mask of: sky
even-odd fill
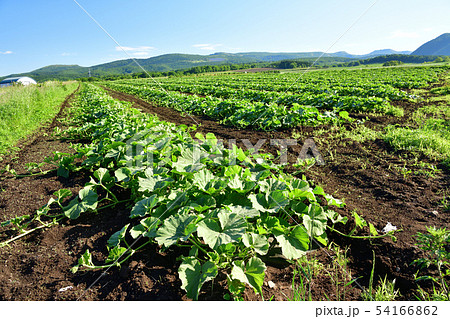
[[[89,66],[127,58],[145,58],[170,53],[211,54],[217,52],[307,52],[316,51],[329,52],[346,51],[353,54],[365,54],[378,49],[408,50],[413,51],[422,44],[450,30],[450,0],[350,0],[298,1],[232,0],[219,1],[209,0],[19,0],[0,0],[0,76],[31,71],[51,64],[74,64]],[[99,23],[101,28],[78,6],[77,2]]]

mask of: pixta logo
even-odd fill
[[[247,157],[258,164],[262,164],[269,159],[275,164],[284,165],[288,164],[297,165],[304,163],[308,166],[315,165],[325,165],[325,162],[313,138],[309,138],[302,142],[294,139],[260,139],[255,142],[248,139],[230,139],[226,140],[218,139],[212,135],[201,140],[195,139],[190,143],[177,144],[173,136],[163,131],[151,130],[138,132],[126,141],[126,147],[125,158],[127,167],[137,169],[150,166],[159,167],[168,165],[187,168],[192,171],[202,168],[202,161],[206,158],[218,163],[225,162],[229,165],[246,165],[250,162],[243,161],[242,157]],[[275,153],[270,156],[264,151],[269,148]]]

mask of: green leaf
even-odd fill
[[[193,177],[193,184],[196,186],[201,190],[206,191],[210,187],[211,181],[213,181],[215,177],[208,169],[202,169],[194,174]]]
[[[231,278],[236,279],[244,283],[248,284],[258,293],[262,294],[262,287],[264,280],[265,273],[266,267],[264,263],[257,257],[253,257],[245,264],[243,260],[238,260],[233,263],[233,267],[231,273]]]
[[[161,219],[150,216],[140,221],[140,224],[137,225],[133,227],[130,231],[130,235],[131,235],[133,239],[135,239],[142,235],[142,236],[150,238],[152,238],[156,237],[156,232],[158,227],[161,223]]]
[[[98,202],[98,195],[93,191],[89,188],[85,187],[79,193],[78,197],[74,198],[68,205],[64,207],[64,212],[65,216],[71,219],[75,219],[79,217],[80,214],[85,212],[89,210],[95,210],[97,206]]]
[[[201,194],[203,195],[198,196],[193,200],[188,203],[189,207],[195,208],[194,209],[198,212],[202,212],[216,206],[216,201],[214,197],[210,195],[205,195]]]
[[[221,210],[218,214],[219,223],[213,219],[206,219],[200,222],[197,230],[198,236],[203,238],[204,242],[213,249],[217,248],[220,245],[238,241],[245,234],[247,222],[243,217],[225,210]]]
[[[318,186],[316,186],[313,191],[313,192],[315,195],[319,195],[326,196],[326,194],[323,189],[322,187]]]
[[[291,200],[289,206],[290,206],[290,210],[292,210],[296,215],[301,216],[307,213],[309,209],[309,206],[305,204],[301,201],[297,200]]]
[[[92,261],[92,256],[88,249],[87,249],[83,255],[78,259],[78,265],[75,266],[71,268],[71,272],[75,274],[78,270],[80,266],[90,267],[94,267],[94,265]]]
[[[237,165],[231,165],[233,166],[229,166],[225,167],[224,176],[232,177],[233,176],[238,175],[240,176],[242,171],[242,167]]]
[[[362,228],[366,226],[367,226],[367,222],[355,212],[353,212],[354,220],[355,218],[355,223],[357,227]]]
[[[331,195],[326,194],[325,197],[326,200],[328,205],[331,206],[331,205],[336,206],[341,208],[345,206],[345,203],[341,200],[335,198]]]
[[[328,219],[334,224],[338,223],[347,224],[345,223],[349,220],[348,219],[346,216],[344,217],[338,213],[330,209],[324,209],[324,211]]]
[[[125,237],[126,232],[129,225],[130,224],[127,224],[120,230],[116,232],[108,239],[107,244],[108,247],[114,247],[118,245],[119,245],[120,241],[124,239]]]
[[[339,114],[339,116],[343,118],[343,119],[350,120],[349,113],[346,111],[340,111]]]
[[[61,202],[64,198],[72,196],[72,192],[70,190],[66,189],[61,189],[57,191],[52,194],[57,197],[58,202]]]
[[[11,224],[16,225],[20,227],[20,224],[22,221],[27,219],[30,218],[30,215],[24,215],[22,216],[16,217],[6,221],[2,222],[1,222],[0,226],[2,227],[6,226],[11,225]]]
[[[178,158],[176,162],[172,164],[176,171],[183,173],[190,173],[201,170],[205,165],[200,162],[202,158],[206,157],[208,154],[201,149],[202,148],[198,147],[191,147],[184,149],[182,149],[181,154]]]
[[[302,226],[298,225],[291,229],[286,229],[283,233],[275,229],[273,232],[277,240],[280,245],[282,250],[282,254],[288,259],[292,260],[297,259],[305,255],[309,248],[309,238],[308,234]]]
[[[242,149],[237,147],[236,144],[233,144],[232,146],[232,150],[234,157],[235,155],[237,159],[242,162],[249,160]]]
[[[105,259],[105,264],[111,263],[115,263],[116,262],[126,253],[127,249],[127,248],[119,246],[115,246],[115,247],[109,250],[109,254],[106,260]]]
[[[149,191],[150,192],[154,192],[155,190],[163,188],[168,185],[174,180],[170,178],[169,177],[165,178],[164,177],[159,175],[154,175],[156,176],[148,176],[145,178],[139,177],[138,180],[139,187],[138,191],[141,192]]]
[[[242,300],[243,300],[242,295],[244,293],[246,286],[245,288],[245,283],[244,283],[237,279],[232,279],[228,274],[227,276],[227,283],[228,289],[232,296],[235,301]],[[225,295],[223,299],[227,299]]]
[[[179,240],[186,241],[189,237],[196,229],[196,225],[191,222],[196,221],[196,217],[191,215],[185,214],[180,215],[174,215],[169,217],[168,219],[164,220],[163,225],[157,230],[155,238],[159,245],[164,245],[166,248],[174,244]]]
[[[100,168],[96,170],[93,175],[99,180],[100,184],[104,185],[112,181],[112,177],[110,175],[109,171],[105,168]]]
[[[255,182],[247,181],[243,181],[239,175],[234,175],[234,176],[228,183],[228,187],[240,193],[246,193],[253,189],[254,188],[256,184]]]
[[[204,283],[211,280],[217,276],[218,272],[217,266],[213,263],[209,261],[205,262],[203,265],[194,257],[184,257],[182,262],[178,270],[179,276],[182,283],[181,288],[187,292],[187,297],[194,300],[198,300],[198,295]]]
[[[254,248],[255,252],[261,255],[266,255],[269,249],[269,243],[267,237],[265,236],[254,233],[247,233],[242,237],[242,241],[246,247],[249,247]]]
[[[122,167],[118,169],[114,172],[114,173],[117,182],[125,181],[124,182],[130,181],[129,180],[131,176],[131,170],[126,167]]]
[[[193,176],[193,184],[199,188],[201,190],[209,194],[214,194],[220,191],[224,188],[226,187],[226,181],[218,178],[212,174],[209,170],[205,169],[203,169],[198,172],[196,172]]]
[[[289,198],[294,199],[296,199],[300,201],[307,199],[311,202],[315,202],[316,200],[315,193],[314,195],[314,190],[310,187],[308,182],[301,180],[295,180],[292,184],[292,189],[289,194]],[[319,189],[315,189],[316,191],[320,191]]]
[[[321,206],[317,204],[310,204],[307,214],[303,215],[303,224],[305,227],[309,236],[321,236],[326,230],[327,221],[328,217]]]
[[[276,190],[272,192],[265,194],[260,193],[258,194],[252,194],[248,196],[252,203],[253,208],[263,212],[275,212],[289,204],[289,201],[281,190]]]
[[[202,133],[198,132],[195,134],[195,138],[203,142],[205,141],[205,138]]]
[[[249,207],[238,206],[230,205],[231,206],[226,206],[231,212],[241,216],[245,218],[255,218],[260,216],[260,212],[256,209]]]
[[[59,166],[57,170],[57,176],[67,178],[69,177],[69,173],[70,171],[66,168],[62,166]]]
[[[130,213],[130,218],[141,217],[145,216],[158,202],[158,198],[156,194],[155,194],[151,196],[143,199],[137,202],[133,208]]]
[[[371,222],[370,224],[369,222],[369,229],[370,233],[372,236],[376,236],[379,235],[377,230],[376,229]]]
[[[261,192],[266,193],[270,193],[276,191],[281,191],[286,190],[288,185],[283,181],[274,178],[270,178],[258,182]]]

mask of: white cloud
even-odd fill
[[[409,32],[401,30],[397,30],[390,33],[392,34],[387,38],[392,39],[407,38],[411,39],[414,38],[418,38],[421,36],[416,32]]]
[[[135,57],[143,58],[150,57],[152,51],[156,50],[156,48],[149,46],[145,46],[129,47],[125,46],[125,47],[116,46],[116,51],[124,51],[130,55],[130,56]]]
[[[62,55],[60,56],[73,56],[77,54],[75,53],[64,52],[60,54]]]
[[[217,47],[221,47],[223,45],[221,44],[196,44],[192,47],[198,48],[202,50],[206,50],[213,51],[217,49]]]
[[[4,55],[8,54],[12,54],[14,52],[10,51],[0,51],[0,54],[4,54]]]
[[[116,49],[118,51],[123,51],[121,50],[130,51],[139,51],[137,52],[146,51],[150,51],[155,50],[155,48],[150,46],[146,46],[130,47],[123,46],[121,47],[117,46]]]

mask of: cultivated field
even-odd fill
[[[449,66],[408,67],[324,70],[301,73],[222,73],[177,77],[80,83],[77,91],[67,90],[67,97],[53,121],[17,144],[14,153],[3,155],[0,200],[0,300],[329,300],[449,300],[449,231],[445,229],[450,221],[450,105]],[[0,94],[0,107],[8,108],[9,99]]]

